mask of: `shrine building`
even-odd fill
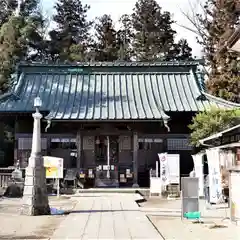
[[[18,69],[13,87],[5,94],[0,97],[0,117],[2,121],[14,124],[15,131],[14,136],[15,140],[14,161],[19,160],[22,168],[26,168],[31,150],[33,123],[32,114],[35,110],[33,104],[35,98],[40,97],[43,103],[39,111],[43,114],[42,125],[42,155],[60,157],[64,159],[64,169],[78,169],[88,177],[96,180],[98,171],[103,171],[110,167],[111,177],[118,181],[122,187],[136,183],[146,188],[149,171],[155,164],[158,159],[158,153],[175,153],[180,155],[180,175],[186,175],[193,169],[192,152],[192,147],[189,143],[189,137],[190,131],[188,127],[193,117],[197,112],[207,110],[212,106],[229,109],[240,106],[206,93],[203,75],[199,68],[199,62],[193,61],[191,62],[162,62],[150,63],[128,62],[102,63],[81,63],[76,65],[27,64],[21,64]],[[125,181],[120,181],[120,175],[122,179],[124,173]],[[101,179],[107,178],[103,173]]]

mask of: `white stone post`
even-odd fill
[[[230,170],[230,175],[229,188],[229,192],[230,210],[230,215],[231,221],[237,224],[238,225],[240,225],[240,196],[239,191],[240,173],[240,165],[235,165],[237,166]]]
[[[33,216],[40,215],[46,215],[50,214],[50,209],[48,199],[46,184],[46,173],[44,165],[43,158],[41,154],[41,120],[42,116],[38,109],[41,105],[41,101],[38,97],[35,100],[36,113],[33,114],[34,121],[32,141],[32,146],[31,155],[29,159],[28,166],[25,170],[25,183],[24,188],[23,199],[22,214],[27,215]]]

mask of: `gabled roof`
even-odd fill
[[[168,112],[196,112],[205,110],[212,106],[228,108],[239,107],[239,105],[217,98],[205,93],[203,80],[201,75],[197,70],[198,62],[169,62],[147,63],[127,63],[123,62],[107,63],[83,63],[76,65],[54,65],[32,64],[24,64],[19,67],[19,76],[10,93],[1,97],[0,102],[0,113],[9,112],[15,113],[24,112],[34,112],[33,101],[36,96],[41,97],[43,104],[41,110],[48,112],[48,118],[59,120],[142,120],[153,120],[168,119]]]

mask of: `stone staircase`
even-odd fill
[[[100,188],[117,188],[119,187],[119,183],[118,180],[114,179],[109,179],[105,178],[101,179],[99,178],[95,180],[95,187]]]

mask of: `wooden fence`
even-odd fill
[[[11,177],[12,173],[14,169],[8,168],[0,168],[0,188],[6,188],[8,185],[9,180]]]

